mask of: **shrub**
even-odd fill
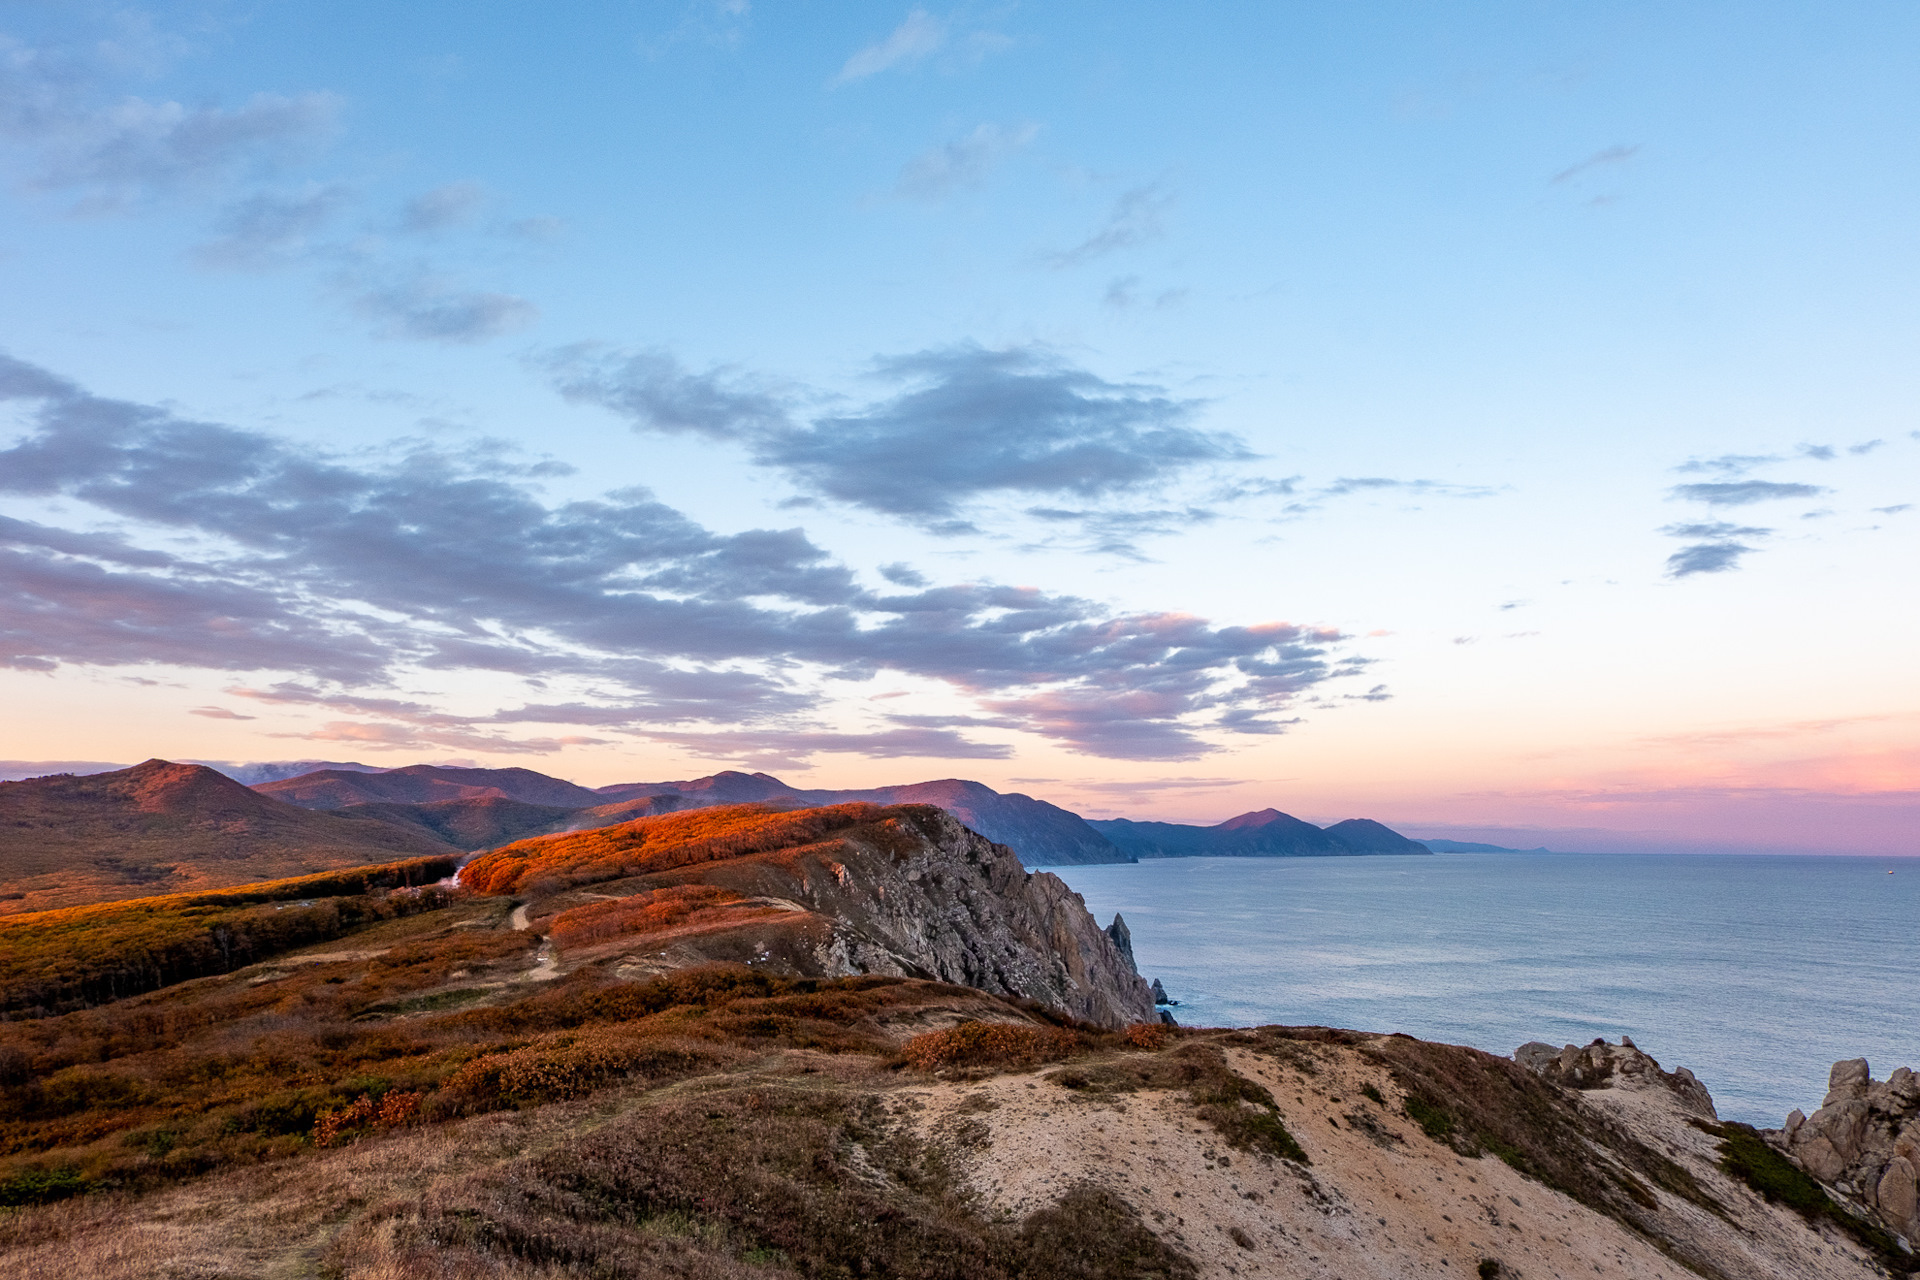
[[[499,895],[557,888],[662,871],[757,853],[797,850],[859,827],[863,838],[887,848],[905,848],[906,839],[899,822],[922,819],[934,812],[926,806],[884,807],[864,802],[778,812],[761,805],[722,806],[642,818],[611,827],[532,838],[491,850],[467,864],[460,874],[460,884],[481,893]]]
[[[1164,1023],[1140,1023],[1129,1025],[1124,1032],[1126,1042],[1132,1047],[1145,1050],[1158,1050],[1164,1047],[1170,1038],[1170,1032]]]
[[[1071,1030],[1015,1024],[966,1021],[946,1029],[914,1037],[903,1046],[903,1054],[911,1066],[927,1072],[944,1067],[992,1067],[1029,1066],[1042,1061],[1057,1061],[1070,1056],[1083,1047],[1082,1036]]]
[[[740,894],[704,883],[670,886],[608,901],[596,902],[562,912],[554,917],[547,929],[550,936],[563,945],[575,946],[620,935],[659,932],[686,924],[722,918],[730,914],[726,907],[746,900]]]

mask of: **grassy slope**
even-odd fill
[[[444,891],[394,894],[390,890],[424,887],[453,874],[453,857],[435,857],[279,880],[193,894],[179,894],[18,915],[0,919],[0,1014],[44,1013],[100,1003],[235,968],[293,948],[338,937],[367,923],[437,908],[448,900]]]
[[[0,915],[233,885],[453,851],[451,846],[427,832],[376,821],[311,812],[264,797],[208,768],[151,761],[131,769],[83,777],[59,776],[0,784]]]

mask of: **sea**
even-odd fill
[[[1423,856],[1168,859],[1121,865],[1050,867],[1079,892],[1102,924],[1123,913],[1141,972],[1162,981],[1183,1025],[1318,1025],[1407,1034],[1506,1055],[1529,1040],[1561,1045],[1626,1035],[1668,1069],[1687,1066],[1708,1086],[1722,1118],[1777,1128],[1794,1107],[1810,1112],[1820,1104],[1833,1061],[1865,1056],[1878,1079],[1902,1064],[1920,1070],[1920,858],[1761,855],[1452,853]]]

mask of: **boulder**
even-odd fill
[[[1884,1083],[1873,1081],[1865,1058],[1837,1061],[1830,1072],[1828,1092],[1821,1107],[1808,1116],[1794,1110],[1776,1141],[1811,1176],[1898,1235],[1911,1239],[1920,1230],[1915,1207],[1915,1173],[1920,1167],[1920,1080],[1910,1068],[1897,1068]]]
[[[1915,1165],[1906,1158],[1897,1156],[1888,1163],[1877,1184],[1876,1197],[1878,1207],[1885,1221],[1899,1233],[1910,1237],[1915,1234],[1916,1213],[1920,1206],[1916,1199],[1920,1189],[1917,1185]]]
[[[1625,1039],[1617,1047],[1600,1038],[1585,1047],[1567,1045],[1558,1050],[1543,1042],[1528,1042],[1512,1055],[1515,1062],[1547,1080],[1573,1089],[1588,1090],[1616,1087],[1639,1088],[1655,1084],[1674,1093],[1682,1109],[1701,1118],[1718,1119],[1713,1102],[1705,1086],[1684,1067],[1670,1073],[1661,1069],[1657,1061]]]

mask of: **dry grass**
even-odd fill
[[[486,894],[548,893],[577,885],[665,871],[746,855],[777,852],[788,857],[807,852],[831,835],[850,835],[857,828],[863,840],[889,847],[900,844],[903,837],[887,830],[889,822],[925,820],[935,811],[925,806],[880,806],[869,804],[847,804],[793,811],[773,811],[762,805],[725,806],[648,817],[609,827],[524,840],[480,855],[461,872],[462,884]]]
[[[334,938],[379,921],[442,908],[452,900],[444,890],[428,887],[454,871],[453,858],[435,857],[245,885],[218,891],[171,895],[13,916],[0,921],[0,1016],[36,1016],[106,1002],[210,974],[225,973],[291,949]]]
[[[261,795],[208,768],[152,761],[132,769],[79,777],[63,775],[0,784],[0,914],[21,913],[230,885],[455,851],[424,831],[377,821],[310,812]]]

